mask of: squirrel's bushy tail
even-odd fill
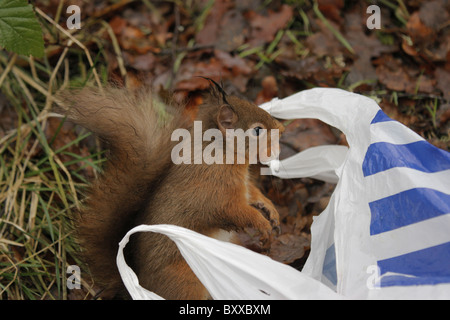
[[[74,219],[77,239],[82,249],[82,258],[87,263],[95,282],[105,289],[102,295],[106,297],[114,297],[124,288],[116,265],[116,256],[119,242],[125,234],[133,225],[134,217],[141,210],[172,162],[170,157],[172,148],[171,133],[177,128],[184,128],[188,126],[189,117],[184,116],[181,107],[168,106],[153,97],[150,91],[131,92],[125,89],[113,88],[106,88],[104,94],[93,88],[85,88],[77,91],[67,91],[58,97],[65,106],[62,111],[72,121],[95,133],[106,145],[110,153],[104,171],[90,188],[81,210]]]

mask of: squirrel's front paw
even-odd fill
[[[271,202],[257,201],[251,205],[261,213],[258,225],[255,225],[256,229],[260,232],[260,241],[263,250],[270,250],[270,247],[275,235],[279,235],[281,231],[279,220],[279,214]]]
[[[274,236],[273,229],[272,225],[265,218],[261,217],[258,221],[253,223],[253,227],[257,230],[259,231],[259,239],[261,248],[265,250],[269,249],[272,242]]]
[[[272,231],[274,231],[279,235],[281,231],[279,220],[279,214],[277,210],[275,208],[272,203],[260,201],[258,201],[254,203],[253,202],[252,206],[259,210],[262,214],[270,223]]]

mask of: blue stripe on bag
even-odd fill
[[[333,243],[327,250],[325,256],[323,266],[322,273],[332,284],[336,286],[337,284],[337,280],[336,261],[335,250],[335,246]]]
[[[375,201],[369,203],[371,213],[370,234],[373,235],[392,230],[444,214],[450,213],[450,195],[438,191],[433,189],[423,188],[412,189]]]
[[[381,278],[380,286],[384,287],[398,285],[406,286],[411,285],[432,285],[442,283],[450,283],[450,241],[443,244],[391,258],[379,261],[377,263],[380,269],[380,276],[388,272],[399,273],[396,275],[387,275]]]
[[[364,159],[362,168],[364,176],[368,176],[380,172],[393,168],[400,167],[406,167],[429,173],[450,169],[450,153],[440,149],[432,145],[426,141],[418,141],[409,144],[399,145],[383,142],[374,143],[370,145]]]
[[[393,121],[395,121],[390,118],[381,110],[379,110],[373,119],[371,123],[371,124],[380,122]]]
[[[413,184],[410,189],[369,203],[371,213],[370,234],[374,235],[389,231],[393,232],[397,229],[414,223],[418,223],[431,218],[450,213],[450,195],[433,189],[425,188],[415,188]],[[382,287],[392,286],[431,285],[442,283],[450,283],[450,241],[430,248],[414,251],[387,259],[377,261],[380,271]],[[383,142],[374,143],[369,146],[363,162],[362,169],[365,177],[397,167],[406,167],[428,173],[437,172],[450,169],[450,153],[440,149],[423,140],[411,143],[399,145]],[[373,119],[372,124],[391,120],[380,110]]]

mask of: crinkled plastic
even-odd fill
[[[175,242],[181,253],[200,280],[208,290],[213,299],[232,300],[252,299],[256,300],[279,299],[336,299],[340,298],[335,292],[324,285],[320,282],[302,274],[292,267],[276,262],[268,257],[249,250],[241,246],[207,237],[187,229],[172,225],[142,225],[131,229],[121,242],[117,261],[121,275],[126,287],[133,299],[162,299],[159,296],[139,286],[137,277],[134,273],[125,263],[122,250],[128,241],[130,235],[136,232],[156,232],[166,235]]]
[[[124,261],[122,251],[132,232],[158,232],[169,236],[177,245],[182,254],[214,299],[449,299],[450,289],[450,153],[433,146],[411,130],[388,117],[372,99],[342,90],[329,88],[316,88],[303,91],[283,99],[275,99],[260,106],[277,118],[286,119],[316,118],[339,129],[345,134],[350,147],[336,146],[323,146],[311,148],[282,161],[275,160],[270,165],[270,173],[281,178],[312,177],[337,184],[327,207],[314,221],[311,228],[312,241],[310,256],[301,272],[239,246],[206,237],[176,226],[139,226],[131,230],[120,243],[117,262],[123,280],[133,299],[156,299],[160,297],[139,286],[137,277]]]

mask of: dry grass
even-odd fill
[[[90,299],[95,296],[93,282],[87,274],[81,273],[82,290],[69,290],[65,282],[72,275],[66,271],[69,265],[82,265],[77,258],[77,246],[74,242],[70,216],[79,206],[88,182],[86,172],[93,176],[98,172],[104,159],[102,151],[89,134],[82,132],[64,139],[64,121],[58,120],[56,128],[50,126],[60,116],[51,112],[51,107],[56,103],[55,96],[60,90],[89,83],[100,88],[107,78],[107,60],[115,54],[120,75],[126,80],[127,72],[119,43],[110,25],[101,19],[114,11],[114,13],[135,0],[118,0],[83,21],[81,30],[66,30],[40,9],[34,8],[42,25],[47,44],[45,57],[40,60],[19,56],[0,50],[0,299]],[[449,134],[438,130],[439,105],[445,101],[440,97],[392,91],[374,85],[375,90],[367,93],[373,98],[385,97],[391,107],[400,109],[399,97],[405,96],[416,103],[404,106],[403,111],[394,113],[406,119],[417,118],[422,121],[421,128],[433,126],[425,132],[424,137],[449,149]],[[301,18],[290,27],[279,31],[271,43],[251,48],[244,45],[237,49],[241,58],[250,57],[256,62],[255,68],[267,73],[268,67],[280,54],[283,48],[278,49],[284,35],[291,41],[299,59],[307,57],[310,51],[299,39],[312,35],[310,18],[300,6],[303,2],[316,3],[312,1],[283,0],[283,3],[295,4]],[[188,51],[196,46],[189,41],[189,46],[172,47],[163,48],[162,52],[173,56],[172,77],[179,69]],[[315,4],[311,11],[349,52],[353,51],[346,38],[328,22]],[[197,16],[190,19],[194,32],[201,30],[215,1],[211,0]],[[395,4],[382,0],[383,4],[392,11],[403,27],[407,20],[403,0]],[[371,80],[365,80],[348,85],[345,81],[348,72],[343,72],[336,86],[351,91]],[[64,1],[60,1],[54,18],[58,21],[64,6]],[[142,0],[149,10],[156,10],[152,1]],[[306,80],[299,80],[305,88],[317,85]],[[110,37],[109,49],[103,49],[106,40],[105,33]],[[96,56],[92,56],[87,48],[98,47]],[[175,0],[176,4],[192,4],[193,0],[184,2]],[[78,152],[89,144],[89,152]],[[392,42],[395,36],[388,34]],[[262,1],[266,5],[272,1]],[[185,10],[185,15],[192,11]]]
[[[63,123],[53,132],[48,130],[48,123],[51,118],[60,116],[50,112],[56,93],[72,84],[73,78],[79,83],[95,82],[101,88],[101,81],[88,50],[76,37],[63,29],[42,11],[35,8],[47,30],[52,30],[49,35],[60,39],[58,45],[59,54],[50,58],[52,53],[48,51],[45,59],[41,62],[0,52],[0,86],[2,94],[7,102],[4,108],[15,109],[14,121],[18,126],[0,137],[0,299],[68,299],[75,295],[79,298],[90,297],[93,293],[89,277],[81,277],[84,290],[70,292],[66,285],[66,279],[72,274],[67,274],[67,266],[80,263],[76,257],[77,250],[73,240],[69,216],[79,205],[80,194],[87,183],[82,173],[88,167],[98,170],[98,165],[102,160],[101,153],[84,157],[70,152],[70,147],[77,145],[90,134],[83,134],[78,138],[56,147],[52,144],[58,136]],[[69,67],[69,54],[73,60],[74,53],[78,55],[79,59],[88,61],[86,71],[80,67],[77,71]]]

